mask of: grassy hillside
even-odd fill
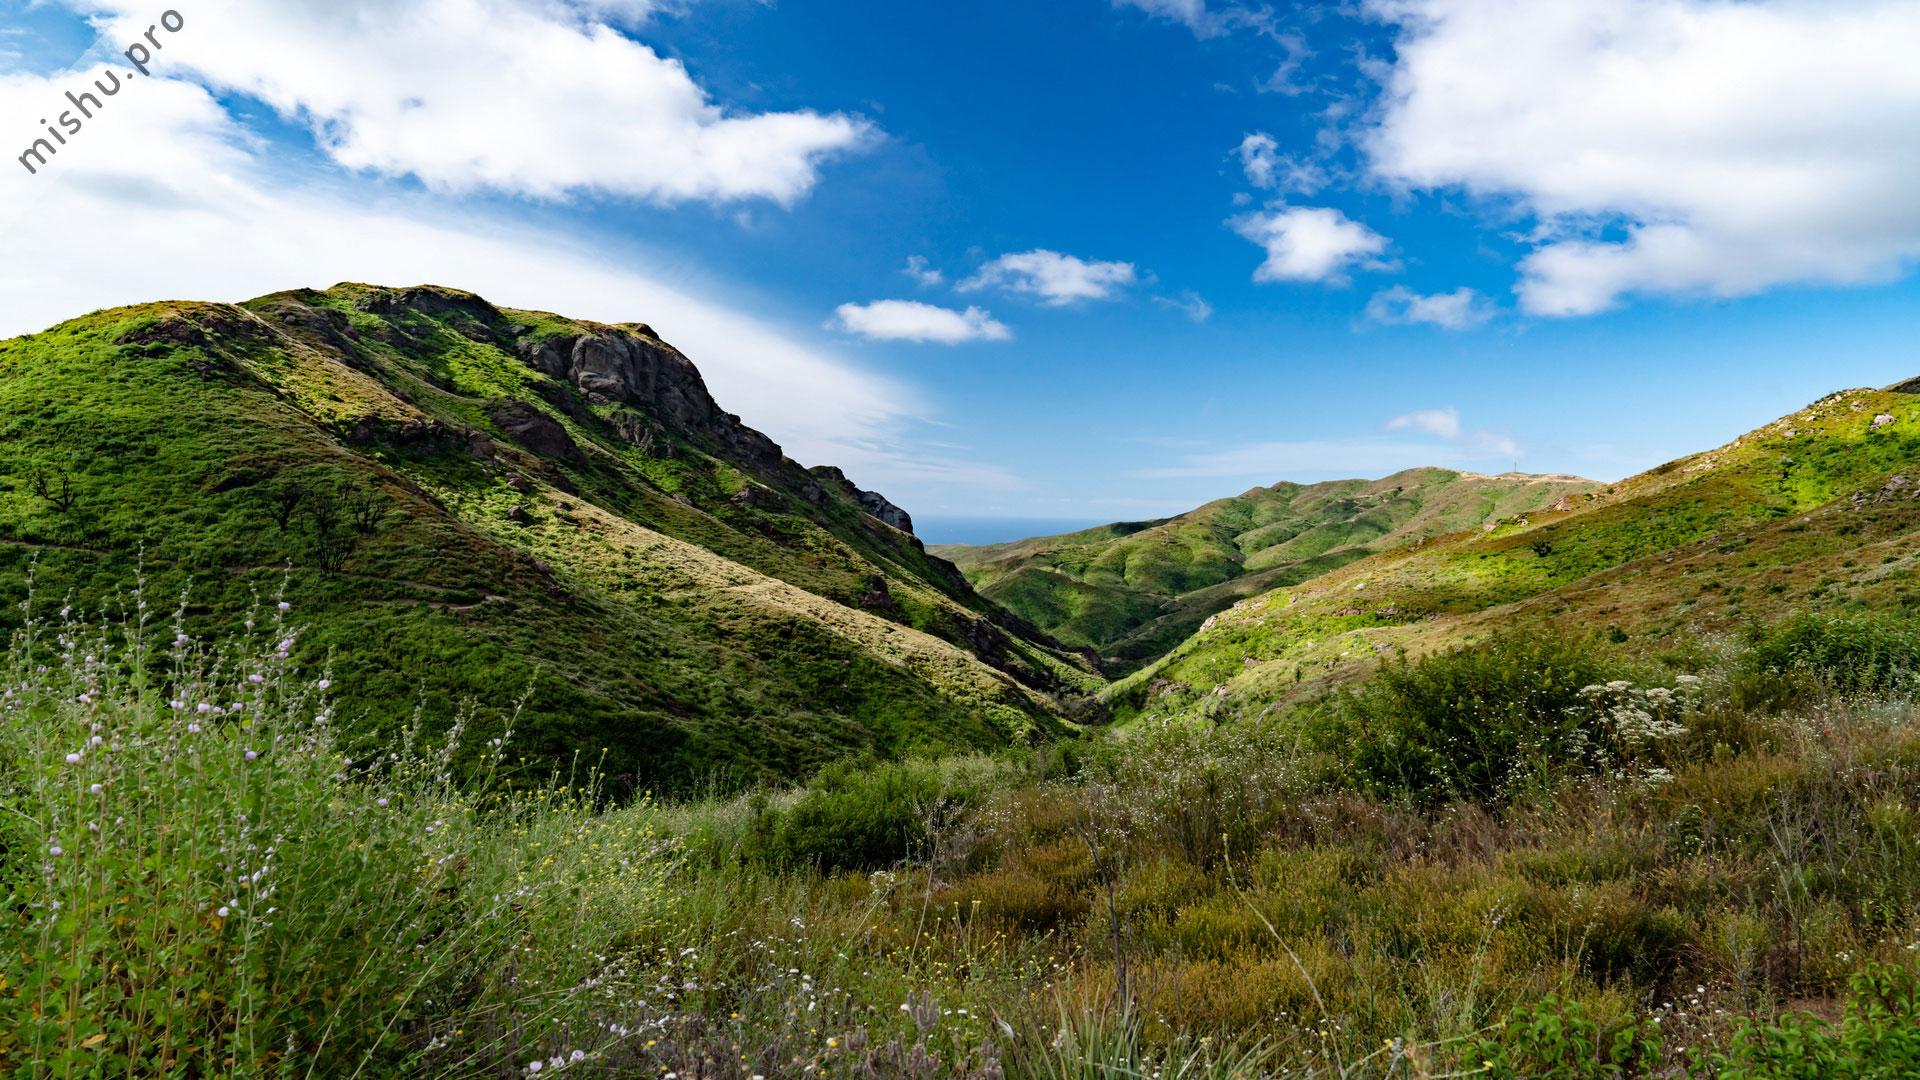
[[[1483,523],[1541,510],[1597,487],[1577,478],[1511,474],[1493,477],[1430,468],[1410,470],[1376,481],[1348,480],[1306,485],[1283,483],[1217,501],[1175,518],[1109,525],[1070,534],[988,546],[943,546],[933,550],[957,563],[981,592],[1069,644],[1094,648],[1116,666],[1134,666],[1162,655],[1193,633],[1207,618],[1239,601],[1281,586],[1299,583],[1374,553],[1396,548],[1418,539],[1475,528]]]
[[[1123,713],[1201,711],[1216,715],[1263,709],[1324,678],[1343,679],[1398,651],[1425,652],[1482,639],[1498,629],[1526,628],[1604,634],[1619,642],[1672,640],[1682,635],[1725,634],[1795,612],[1920,606],[1913,579],[1920,560],[1920,399],[1911,383],[1890,390],[1843,390],[1715,450],[1683,458],[1551,510],[1502,521],[1492,530],[1443,537],[1359,561],[1323,577],[1237,604],[1164,660],[1116,685],[1111,696]]]
[[[417,710],[442,726],[469,700],[508,702],[528,693],[521,743],[537,761],[606,756],[619,785],[641,787],[804,773],[852,750],[999,746],[1060,725],[1055,699],[1099,685],[1084,663],[977,595],[953,567],[923,550],[904,512],[830,468],[805,470],[713,402],[693,365],[641,325],[603,326],[536,312],[504,311],[458,291],[346,285],[226,305],[169,302],[95,314],[0,347],[0,612],[17,621],[31,571],[39,610],[112,606],[144,569],[143,604],[160,621],[178,605],[189,637],[225,630],[283,594],[299,604],[298,660],[334,671],[342,718],[357,732],[393,731]]]

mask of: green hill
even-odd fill
[[[1566,507],[1501,522],[1490,530],[1440,538],[1350,564],[1325,576],[1236,604],[1163,660],[1117,684],[1109,694],[1121,714],[1197,711],[1228,714],[1268,708],[1304,686],[1365,672],[1384,654],[1429,652],[1507,632],[1547,629],[1647,645],[1705,639],[1810,611],[1920,607],[1920,380],[1882,391],[1844,390],[1715,450],[1687,457],[1571,501]]]
[[[945,546],[932,549],[957,563],[980,591],[1068,644],[1094,648],[1116,665],[1135,666],[1164,654],[1194,632],[1209,617],[1243,599],[1309,579],[1362,558],[1427,537],[1476,528],[1487,522],[1540,510],[1595,489],[1597,485],[1572,477],[1514,474],[1486,476],[1429,468],[1408,470],[1377,481],[1346,480],[1307,485],[1283,483],[1213,502],[1175,518],[1109,525],[1070,534],[988,546]]]
[[[297,661],[331,668],[343,722],[369,734],[402,725],[417,707],[438,724],[475,702],[478,723],[498,725],[514,701],[530,693],[516,744],[537,762],[599,757],[633,789],[797,774],[855,750],[995,746],[1062,726],[1056,699],[1100,685],[1089,665],[975,593],[953,566],[923,550],[905,513],[832,468],[804,469],[713,401],[693,364],[639,323],[610,326],[504,309],[452,289],[348,286],[273,295],[243,304],[163,303],[99,313],[0,346],[0,617],[18,620],[31,569],[36,618],[123,604],[140,565],[150,633],[165,642],[176,602],[190,637],[222,633],[286,596]]]

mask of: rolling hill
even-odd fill
[[[527,699],[516,743],[534,763],[598,759],[631,790],[794,775],[859,750],[992,747],[1063,728],[1058,701],[1102,684],[1090,663],[978,595],[952,565],[925,552],[906,513],[831,467],[805,469],[713,401],[693,364],[642,324],[604,325],[495,306],[454,289],[347,286],[274,294],[239,305],[173,302],[100,312],[0,346],[0,615],[17,622],[31,572],[35,613],[119,611],[141,571],[146,615],[160,624],[177,599],[190,638],[226,633],[285,595],[298,636],[293,658],[312,672],[329,667],[342,721],[370,735],[404,724],[417,707],[440,725],[472,702],[477,726],[499,728],[515,700]]]
[[[1384,655],[1427,652],[1514,632],[1603,633],[1616,644],[1664,645],[1686,638],[1701,640],[1804,612],[1920,608],[1920,379],[1883,390],[1843,390],[1714,450],[1683,458],[1548,510],[1502,521],[1489,530],[1436,538],[1350,564],[1322,577],[1236,603],[1160,661],[1114,685],[1108,696],[1120,715],[1201,712],[1217,716],[1264,710],[1317,683],[1366,672]]]
[[[1095,648],[1118,670],[1151,661],[1179,644],[1209,617],[1239,601],[1282,586],[1296,584],[1365,557],[1428,537],[1476,528],[1485,523],[1545,509],[1596,489],[1598,485],[1574,477],[1515,474],[1487,476],[1431,468],[1408,470],[1376,481],[1346,480],[1306,485],[1283,483],[1217,501],[1173,518],[1109,525],[1073,533],[988,546],[943,546],[932,549],[955,562],[981,592],[1068,644]]]

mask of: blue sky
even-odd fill
[[[1898,43],[1920,29],[1909,3],[1688,0],[1398,0],[1258,9],[1200,0],[988,0],[966,5],[730,0],[481,0],[252,4],[178,3],[186,23],[153,72],[41,176],[8,176],[0,214],[17,254],[0,282],[0,332],[26,332],[99,306],[177,294],[226,300],[292,286],[417,274],[516,304],[655,323],[708,373],[721,399],[809,464],[836,463],[924,518],[1116,519],[1170,513],[1262,483],[1384,473],[1419,464],[1618,477],[1721,442],[1838,388],[1918,375],[1920,212],[1908,205],[1920,152],[1920,88]],[[0,3],[0,129],[25,146],[40,117],[159,14],[126,2]],[[103,274],[95,255],[132,235],[149,256]]]

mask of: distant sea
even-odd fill
[[[1040,536],[1054,535],[1077,531],[1107,522],[1094,519],[931,517],[930,517],[914,515],[915,534],[926,544],[965,544],[976,545],[1000,543]]]

